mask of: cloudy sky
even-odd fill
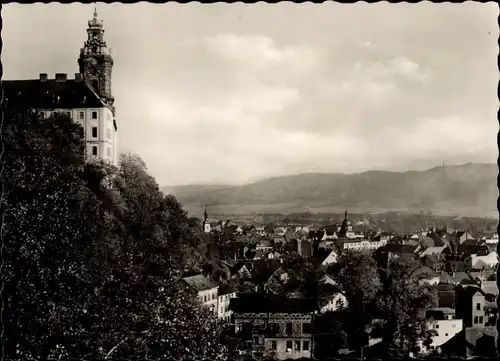
[[[161,185],[204,183],[241,183],[277,175],[311,172],[357,172],[371,169],[404,170],[429,168],[443,163],[496,162],[498,151],[496,140],[498,99],[496,93],[498,78],[497,61],[498,7],[495,3],[435,4],[426,2],[417,4],[296,4],[292,3],[243,5],[239,4],[173,4],[97,5],[99,16],[104,22],[105,37],[114,57],[113,90],[116,101],[120,152],[138,152]],[[24,5],[11,4],[3,6],[2,59],[5,80],[37,78],[39,73],[77,72],[77,58],[86,36],[87,21],[92,17],[93,6],[80,4],[47,4]]]

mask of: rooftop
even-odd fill
[[[202,275],[194,275],[196,276],[186,277],[182,279],[190,286],[194,288],[199,291],[202,291],[211,289],[215,288],[219,286],[216,282]]]
[[[288,298],[281,296],[253,293],[251,294],[243,295],[230,301],[230,309],[237,313],[312,313],[318,309],[318,304],[316,299],[295,298]]]
[[[58,80],[54,79],[40,80],[41,79],[27,80],[6,80],[2,81],[2,86],[4,90],[4,100],[8,106],[14,106],[38,109],[64,109],[87,108],[100,108],[106,106],[84,80],[66,79],[66,74]]]

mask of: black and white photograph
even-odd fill
[[[295,360],[440,360],[498,359],[498,169],[499,5],[495,2],[432,3],[338,2],[176,3],[9,3],[1,6],[2,123],[0,131],[1,185],[1,350],[6,360],[208,360],[232,361]]]

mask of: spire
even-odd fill
[[[97,12],[96,7],[96,2],[94,2],[94,12],[93,16],[95,20],[96,18],[96,21],[98,16]]]
[[[206,223],[208,218],[208,215],[207,206],[205,203],[204,216],[204,223]]]
[[[348,212],[346,208],[345,213],[345,220],[349,219],[348,218]]]

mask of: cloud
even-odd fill
[[[423,4],[397,6],[378,4],[300,6],[290,3],[273,6],[217,5],[207,8],[199,4],[182,5],[171,3],[160,6],[144,3],[131,5],[116,4],[99,6],[99,13],[104,20],[106,42],[114,49],[113,90],[116,101],[120,151],[136,151],[143,157],[152,173],[161,184],[217,182],[243,182],[263,177],[312,171],[335,172],[353,172],[376,168],[397,170],[433,166],[442,162],[495,161],[497,154],[495,135],[498,130],[496,117],[498,74],[496,62],[498,46],[497,8],[495,4]],[[71,5],[39,4],[27,7],[9,4],[2,9],[5,26],[1,32],[4,44],[2,60],[7,79],[35,78],[38,73],[75,72],[77,55],[86,37],[85,28],[93,10],[91,6],[76,3]]]
[[[233,60],[236,66],[243,66],[240,71],[262,74],[270,70],[276,71],[281,74],[289,76],[295,74],[304,74],[318,63],[318,53],[309,47],[303,45],[299,45],[278,47],[272,38],[262,35],[250,34],[238,35],[240,34],[220,33],[205,40],[208,50],[212,52],[228,59]]]

